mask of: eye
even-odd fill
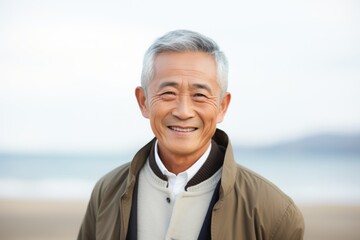
[[[171,91],[167,91],[160,94],[163,96],[166,95],[174,95],[175,97],[176,93]]]
[[[194,98],[199,99],[203,99],[208,98],[205,94],[199,93],[195,93],[193,96]]]
[[[172,100],[176,98],[176,93],[172,91],[167,91],[162,93],[159,95],[163,98],[161,99],[168,100]]]

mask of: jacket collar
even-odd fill
[[[215,142],[214,139],[211,146],[211,149],[209,155],[204,163],[193,177],[190,179],[185,187],[185,191],[189,187],[194,186],[204,181],[209,178],[214,174],[222,167],[224,158],[224,153]],[[155,157],[155,143],[151,150],[149,157],[149,163],[150,167],[155,174],[161,179],[165,181],[168,181],[167,176],[166,176],[162,173],[156,162]]]
[[[233,190],[233,185],[234,187],[237,171],[237,165],[235,161],[233,150],[231,143],[227,135],[223,130],[217,129],[213,137],[213,140],[221,147],[226,148],[225,153],[223,166],[221,179],[220,196],[220,200],[226,196],[229,192]]]

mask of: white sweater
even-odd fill
[[[187,191],[178,194],[175,201],[175,196],[171,193],[167,187],[167,182],[159,178],[151,169],[149,165],[149,160],[139,174],[138,197],[138,224],[137,228],[139,240],[156,240],[167,239],[172,240],[179,239],[184,240],[189,239],[193,240],[198,238],[207,211],[215,188],[221,176],[221,169],[208,179],[194,186],[188,187]]]

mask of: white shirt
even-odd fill
[[[168,188],[175,196],[176,197],[177,195],[185,190],[185,187],[188,182],[198,171],[205,162],[208,157],[210,153],[211,147],[211,142],[208,148],[200,158],[189,168],[185,171],[180,173],[177,175],[167,170],[160,158],[158,154],[158,143],[156,140],[155,147],[155,160],[160,170],[168,179]]]

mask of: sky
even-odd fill
[[[355,0],[308,0],[241,1],[235,0],[213,1],[206,0],[173,2],[163,0],[141,1],[137,0],[99,1],[71,0],[49,1],[1,0],[0,5],[0,152],[120,152],[141,147],[153,137],[148,120],[141,116],[134,95],[134,88],[140,84],[140,76],[143,54],[154,40],[169,31],[177,29],[187,29],[200,32],[214,39],[227,56],[230,64],[229,81],[229,91],[232,95],[232,101],[224,122],[217,126],[226,131],[234,144],[251,145],[264,145],[298,138],[311,134],[326,132],[351,134],[360,132],[360,2]]]

